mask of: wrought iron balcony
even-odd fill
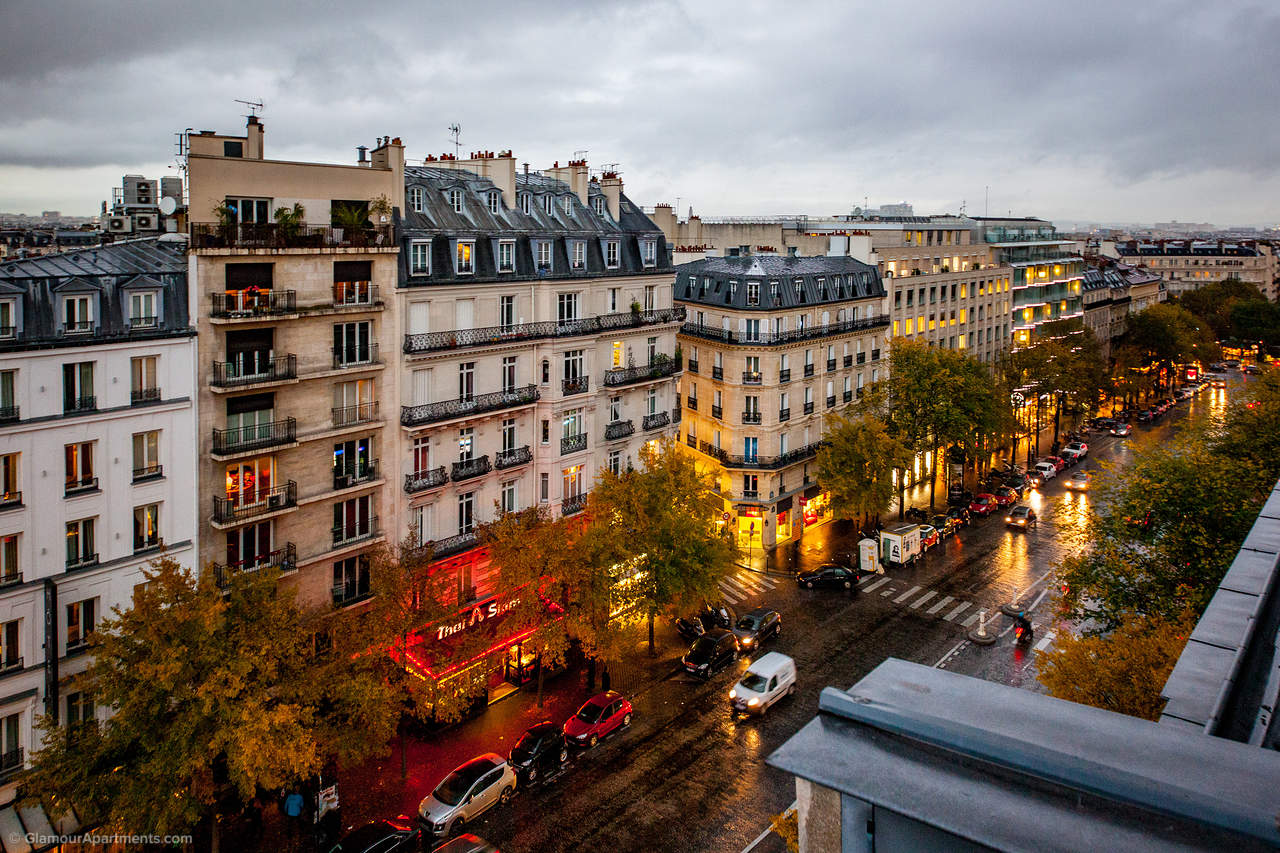
[[[333,368],[338,369],[363,366],[376,365],[380,363],[378,349],[378,344],[375,342],[364,346],[342,347],[332,348]]]
[[[163,466],[160,464],[154,464],[132,469],[132,478],[133,482],[138,482],[150,479],[156,479],[163,476]]]
[[[333,476],[334,489],[342,489],[373,481],[378,478],[379,459],[361,460],[357,459],[347,464],[333,467]]]
[[[20,406],[15,405],[9,406],[0,406],[0,423],[8,423],[15,422],[20,420]]]
[[[686,407],[694,411],[698,411],[698,401],[696,397],[689,396],[686,400]]]
[[[243,319],[296,313],[296,291],[253,288],[212,293],[212,317],[226,319]]]
[[[803,413],[806,415],[812,414],[814,410],[814,403],[810,401],[811,402],[805,402],[803,406]]]
[[[97,407],[96,396],[90,395],[86,395],[68,399],[64,398],[64,414],[70,414],[96,411]]]
[[[455,462],[451,466],[451,480],[457,482],[483,475],[489,473],[491,469],[491,463],[488,454],[477,458]]]
[[[753,490],[744,489],[741,493],[742,500],[755,500],[759,498],[759,489]]]
[[[657,429],[670,425],[670,417],[668,412],[664,411],[644,416],[642,420],[642,429],[646,431]]]
[[[671,422],[674,424],[679,424],[682,419],[682,410],[678,407],[671,410]]]
[[[791,381],[791,373],[790,369],[781,369],[779,372],[779,383],[787,383]]]
[[[820,441],[776,456],[756,455],[752,456],[734,455],[727,454],[722,448],[717,448],[704,441],[700,448],[702,452],[717,459],[726,467],[756,469],[777,470],[814,457],[821,445]]]
[[[0,659],[0,674],[6,674],[21,671],[24,667],[24,659],[20,656],[15,656],[4,659]]]
[[[296,442],[296,419],[292,417],[267,423],[249,425],[225,430],[214,428],[212,432],[212,452],[216,455],[226,455],[254,450],[258,450]]]
[[[837,399],[836,395],[831,395],[826,398],[826,408],[832,408],[836,405]]]
[[[24,751],[23,747],[17,748],[0,754],[0,779],[7,778],[23,770],[25,766]]]
[[[881,349],[872,349],[871,352],[871,361],[879,361],[881,354]]]
[[[716,380],[723,380],[723,368],[720,366],[713,366],[712,371],[712,378]]]
[[[277,569],[283,573],[295,571],[297,567],[297,557],[295,543],[289,542],[282,547],[261,555],[228,564],[214,564],[215,581],[218,587],[224,589],[230,586],[233,576],[240,573],[255,572],[270,569]]]
[[[437,468],[406,474],[404,482],[404,491],[408,494],[414,494],[444,485],[449,479],[444,465]]]
[[[686,439],[688,446],[692,448],[697,449],[698,441],[694,435],[687,435]]]
[[[686,321],[681,330],[682,334],[725,343],[760,345],[778,345],[869,330],[888,326],[890,322],[889,315],[853,320],[847,320],[788,331],[774,332],[761,331],[742,334],[736,331]]]
[[[692,373],[699,373],[699,364],[698,360],[694,359],[690,359],[687,364],[687,370]]]
[[[443,421],[449,419],[522,406],[534,403],[540,398],[536,386],[529,385],[508,391],[495,392],[413,406],[402,406],[401,423],[405,426],[415,426]]]
[[[285,484],[268,490],[247,490],[237,495],[215,495],[213,499],[213,520],[218,523],[228,523],[244,521],[282,509],[296,506],[297,500],[296,482],[291,480]]]
[[[85,476],[83,477],[73,477],[65,480],[64,495],[69,497],[77,494],[99,490],[99,479],[95,476]]]
[[[131,405],[139,405],[157,402],[161,400],[161,390],[157,387],[144,388],[131,390]]]
[[[605,440],[608,441],[623,438],[634,434],[635,430],[633,420],[628,419],[610,423],[606,425],[605,432]]]
[[[357,229],[334,226],[296,225],[285,226],[277,223],[249,223],[224,225],[219,223],[190,223],[191,249],[246,248],[254,249],[325,248],[351,247],[362,248],[396,248],[390,224]]]
[[[848,354],[843,356],[843,367],[847,368],[853,365],[853,354]]]
[[[853,397],[853,390],[845,390],[842,394],[842,399],[844,403],[848,403],[852,401]]]
[[[68,336],[81,335],[88,335],[94,331],[94,321],[90,320],[68,320],[63,323],[63,333]]]
[[[334,282],[332,307],[363,306],[369,306],[380,304],[379,288],[368,281],[355,281],[351,282]]]
[[[344,581],[332,587],[332,600],[335,607],[345,607],[370,598],[372,594],[368,584],[367,579],[363,582],[356,578],[352,578]]]
[[[577,377],[562,379],[562,389],[563,395],[567,396],[585,393],[589,390],[589,377],[585,375]]]
[[[747,410],[742,413],[742,422],[745,424],[760,424],[762,421],[762,416],[760,410]]]
[[[789,408],[784,408],[779,410],[778,418],[780,422],[786,421],[790,419],[791,412]]]
[[[348,523],[336,525],[332,528],[332,546],[341,546],[376,537],[379,533],[378,522],[378,517],[374,515],[360,519],[355,519]]]
[[[251,384],[295,379],[297,375],[295,354],[289,354],[259,361],[249,358],[243,363],[235,361],[213,361],[213,375],[211,384],[217,387],[232,387]]]
[[[332,408],[333,425],[337,428],[351,426],[376,420],[379,414],[379,404],[377,400],[348,406]]]
[[[424,333],[406,334],[403,343],[403,352],[413,354],[548,338],[578,336],[630,328],[681,321],[685,316],[685,308],[681,306],[668,309],[602,315],[579,320],[549,321],[525,324],[493,326],[476,329]]]
[[[585,509],[587,502],[587,496],[585,493],[577,496],[566,497],[562,501],[561,510],[562,516],[566,516],[575,514]]]
[[[722,419],[723,414],[722,410],[722,406],[712,404],[711,413],[713,418],[718,419]]]
[[[814,376],[815,368],[814,364],[805,364],[803,367],[803,376],[807,378]]]
[[[532,461],[532,452],[530,446],[526,445],[521,447],[499,452],[496,456],[494,466],[498,471],[526,464]]]
[[[99,555],[96,551],[94,553],[69,555],[66,560],[65,567],[68,572],[74,571],[95,566],[99,563]]]
[[[858,352],[856,355],[856,362],[859,366],[866,362],[866,353],[862,352]]]
[[[760,371],[744,371],[742,375],[742,381],[744,385],[760,385],[762,382],[762,375]]]
[[[562,437],[561,442],[561,455],[564,455],[585,450],[587,446],[587,434],[583,432],[575,435]]]
[[[23,572],[10,571],[0,576],[0,588],[21,584],[23,581]]]
[[[17,508],[23,506],[23,492],[20,490],[13,490],[0,493],[0,509],[8,509]]]
[[[158,328],[158,317],[155,315],[141,316],[131,317],[128,322],[129,332],[150,330]]]
[[[646,365],[612,369],[605,372],[604,381],[605,386],[612,387],[617,387],[650,380],[659,379],[673,375],[681,369],[680,359],[672,359],[668,358]]]
[[[834,357],[827,360],[826,365],[826,372],[834,372],[837,368],[837,361]]]
[[[477,533],[473,530],[469,530],[450,537],[437,540],[431,540],[416,547],[413,552],[419,556],[429,551],[433,560],[451,556],[469,549],[479,544]]]

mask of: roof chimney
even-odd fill
[[[368,165],[368,161],[366,155],[368,148],[367,146],[357,146],[358,156],[357,165],[366,166]]]
[[[247,120],[247,139],[244,154],[244,159],[255,159],[260,160],[264,159],[264,128],[257,116],[250,115]]]
[[[612,171],[607,171],[602,174],[600,184],[602,192],[605,197],[609,215],[616,222],[620,220],[620,205],[623,188],[623,183],[617,173]]]

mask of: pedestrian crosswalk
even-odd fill
[[[776,588],[776,583],[769,576],[749,571],[741,570],[723,578],[719,582],[719,588],[724,599],[727,603],[736,605],[757,595],[761,595],[768,591]]]
[[[930,616],[968,628],[975,626],[979,621],[983,607],[975,606],[974,602],[959,600],[949,595],[939,598],[936,590],[926,590],[920,585],[907,585],[887,575],[868,574],[859,579],[858,585],[863,595],[878,591],[880,596],[911,610],[918,610]],[[986,612],[989,625],[996,618],[996,611],[992,609]]]

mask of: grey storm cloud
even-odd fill
[[[1093,220],[1207,219],[1223,223],[1272,222],[1279,183],[1280,5],[1239,0],[1057,3],[687,2],[668,0],[366,4],[255,2],[6,2],[0,9],[0,210],[57,206],[68,212],[90,213],[110,190],[85,178],[158,168],[172,160],[174,134],[187,128],[235,131],[244,119],[235,98],[265,100],[268,156],[349,161],[356,146],[386,134],[402,136],[413,159],[450,149],[449,123],[463,125],[463,150],[512,148],[535,169],[588,149],[592,164],[621,163],[629,194],[644,204],[681,199],[708,213],[842,212],[855,204],[910,200],[924,211],[978,209],[989,190],[994,210]]]

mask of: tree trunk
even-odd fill
[[[540,710],[544,704],[543,687],[544,689],[544,674],[543,665],[542,652],[540,649],[536,659],[536,663],[538,670],[537,697],[537,706]]]
[[[648,652],[651,657],[656,656],[655,643],[655,614],[651,608],[648,614]]]
[[[1055,392],[1054,428],[1053,440],[1055,448],[1059,442],[1061,406],[1061,396],[1060,392]]]
[[[898,485],[899,521],[905,520],[905,484],[906,468],[899,468]]]
[[[930,474],[930,507],[931,513],[935,506],[935,498],[939,448],[936,439],[933,446],[931,458],[932,462]]]

